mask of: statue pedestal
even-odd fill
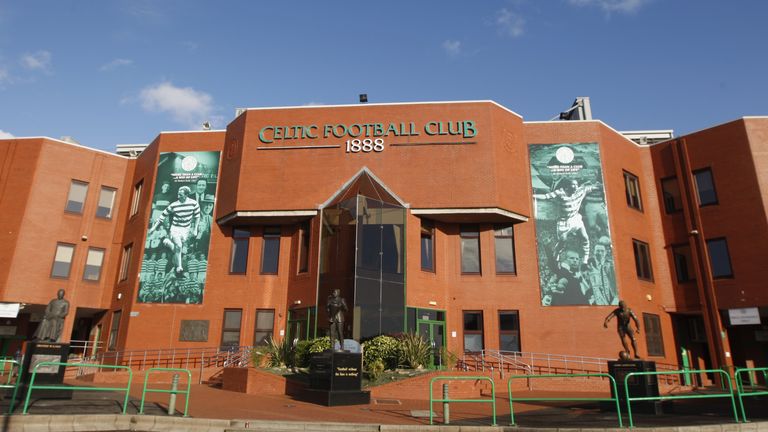
[[[370,404],[370,392],[361,390],[362,378],[362,353],[334,352],[329,350],[322,353],[312,354],[310,361],[310,388],[299,395],[308,401],[328,406]]]
[[[21,385],[18,394],[19,399],[25,398],[31,378],[37,364],[43,362],[56,362],[67,363],[70,345],[65,343],[35,341],[26,343],[24,357],[22,362],[19,377]],[[35,385],[63,385],[65,366],[40,366],[35,376]],[[72,390],[40,390],[34,389],[31,398],[52,399],[72,399]]]
[[[658,380],[656,375],[638,376],[630,377],[625,386],[625,378],[629,373],[636,372],[656,372],[656,365],[654,361],[634,360],[618,360],[616,361],[608,361],[608,370],[610,375],[615,379],[618,393],[618,398],[622,408],[626,407],[626,388],[628,388],[630,397],[650,397],[659,396]],[[661,414],[662,410],[660,401],[640,401],[631,403],[633,411]],[[610,395],[614,396],[613,388]]]

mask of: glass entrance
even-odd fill
[[[418,325],[418,334],[420,335],[429,342],[432,348],[430,358],[430,368],[442,368],[443,364],[442,357],[443,349],[445,341],[445,326],[444,322],[432,321],[423,321],[419,320]]]

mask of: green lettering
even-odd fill
[[[436,135],[438,133],[434,131],[433,132],[432,127],[437,125],[438,122],[434,121],[429,121],[431,122],[426,123],[424,129],[426,134],[430,136]]]
[[[265,136],[265,132],[268,130],[274,130],[274,127],[270,126],[265,126],[260,130],[259,134],[259,138],[261,142],[266,143],[271,143],[274,141],[270,139],[269,139]]]
[[[310,138],[315,139],[317,138],[317,134],[312,132],[313,130],[315,131],[319,128],[315,125],[308,125],[310,126],[305,126],[303,129],[303,137],[306,138]]]
[[[324,130],[323,137],[326,138],[327,138],[332,131],[333,126],[329,124],[325,124],[324,126]]]
[[[359,137],[362,133],[363,129],[362,128],[359,124],[353,124],[349,126],[348,130],[348,134],[353,137]],[[357,133],[353,133],[353,128],[357,128]]]
[[[463,137],[466,138],[471,138],[475,137],[477,133],[474,121],[464,121],[463,133],[464,133]]]

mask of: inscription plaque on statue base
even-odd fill
[[[297,396],[302,399],[312,402],[328,406],[370,404],[370,392],[361,390],[362,380],[362,353],[336,352],[328,350],[322,353],[312,354],[310,361],[310,387]]]
[[[19,379],[21,383],[18,393],[19,397],[25,397],[33,373],[36,365],[42,362],[55,362],[66,363],[69,355],[70,345],[65,343],[49,342],[41,342],[30,342],[26,344],[24,358],[21,367]],[[35,378],[34,385],[63,385],[65,366],[38,366]],[[72,391],[64,389],[60,390],[34,389],[32,393],[32,399],[72,399]]]
[[[634,360],[618,360],[616,361],[608,361],[608,369],[609,373],[615,380],[618,393],[618,398],[623,411],[626,406],[626,401],[625,378],[629,373],[636,372],[656,372],[656,365],[654,361]],[[659,396],[658,380],[656,375],[632,376],[627,383],[630,397],[652,397]],[[638,401],[632,403],[632,410],[638,412],[658,414],[669,411],[666,405],[662,405],[661,401]],[[615,404],[611,403],[604,403],[600,405],[608,410],[615,410]],[[614,397],[613,387],[611,389],[611,396]]]

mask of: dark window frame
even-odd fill
[[[664,346],[660,315],[656,314],[647,313],[643,312],[643,330],[645,334],[647,352],[648,356],[659,357],[665,357],[665,353]],[[651,331],[655,328],[658,328],[658,333]]]
[[[219,347],[226,347],[239,346],[242,336],[243,312],[243,308],[225,308],[222,317],[222,322],[220,342]],[[227,323],[227,314],[236,312],[240,314],[239,323],[237,328],[233,327],[226,327]],[[225,344],[225,334],[229,333],[237,333],[237,344],[233,345],[230,343]]]
[[[72,270],[72,264],[76,250],[76,245],[74,244],[63,242],[57,242],[56,247],[54,251],[54,256],[52,261],[52,265],[50,273],[50,278],[58,279],[62,279],[66,280],[71,276]],[[67,270],[66,275],[62,275],[54,274],[54,270],[56,269],[56,257],[58,253],[60,247],[71,247],[71,255],[69,261],[67,265]]]
[[[679,213],[683,211],[682,195],[680,187],[678,180],[676,176],[671,176],[660,179],[661,195],[664,208],[666,214],[672,214]],[[677,188],[678,199],[679,207],[674,204],[676,204],[673,199],[671,203],[673,206],[672,208],[668,205],[670,202],[665,195],[666,191],[664,184],[669,184],[673,181]]]
[[[480,236],[481,231],[478,224],[460,224],[460,257],[461,275],[482,275],[482,260]],[[477,271],[465,271],[464,260],[464,245],[465,239],[469,240],[473,238],[477,253]]]
[[[638,279],[650,282],[654,282],[653,273],[652,262],[649,244],[640,240],[632,239],[634,256],[635,260],[636,272]],[[641,257],[646,259],[647,263],[647,275],[645,267],[643,268]]]
[[[499,350],[503,350],[502,335],[515,335],[517,338],[517,352],[522,352],[522,346],[520,336],[520,315],[519,310],[498,310],[497,317],[498,315],[499,333]],[[517,330],[506,330],[502,329],[502,315],[512,315],[516,316]]]
[[[133,244],[129,243],[122,248],[122,251],[120,263],[118,283],[125,282],[129,277],[130,271],[130,267],[132,259],[131,255],[132,255]]]
[[[131,205],[130,209],[129,218],[133,218],[138,214],[143,190],[144,179],[142,179],[134,185],[133,192],[131,199]]]
[[[717,205],[719,204],[719,200],[716,186],[713,173],[711,167],[707,167],[691,171],[692,174],[696,191],[696,197],[699,207],[703,207]],[[714,201],[707,201],[706,203],[702,203],[701,194],[697,175],[702,173],[708,173],[712,188],[712,192],[714,196]]]
[[[707,252],[713,279],[731,279],[735,278],[733,268],[733,262],[730,255],[730,251],[726,237],[716,237],[714,238],[706,239],[705,244],[706,242]],[[715,266],[713,262],[712,262],[711,245],[716,242],[720,242],[724,245],[725,251],[725,255],[727,259],[728,269],[728,273],[724,274],[715,274]]]
[[[110,220],[112,219],[115,212],[115,208],[114,207],[117,195],[118,189],[111,187],[102,185],[100,189],[97,204],[95,217],[99,219]],[[109,213],[107,216],[103,216],[99,215],[99,211],[102,207],[101,206],[101,199],[103,191],[108,191],[112,192],[112,198],[109,209]]]
[[[628,207],[632,208],[640,212],[644,212],[642,201],[642,194],[641,194],[639,178],[635,175],[628,171],[623,170],[623,174],[625,186],[625,193]],[[632,192],[632,188],[633,184],[636,192],[636,197]]]
[[[81,180],[72,179],[70,183],[70,187],[68,191],[64,212],[75,215],[82,215],[85,208],[85,204],[87,200],[88,191],[89,187],[89,183]],[[73,187],[77,184],[78,185],[85,186],[85,191],[82,202],[79,202],[80,207],[78,211],[70,210],[70,202],[77,202],[70,199],[73,191]]]
[[[311,223],[307,221],[299,225],[298,251],[297,264],[297,274],[309,273],[309,267],[311,244]]]
[[[117,341],[119,336],[119,332],[121,325],[122,314],[122,310],[117,310],[112,313],[112,318],[110,324],[110,331],[108,339],[107,350],[114,350],[117,346]]]
[[[463,348],[464,352],[469,352],[466,348],[466,340],[467,335],[480,335],[480,349],[483,350],[485,346],[484,339],[484,315],[483,310],[462,310],[462,332],[463,330],[462,338]],[[467,330],[467,315],[474,314],[479,315],[478,324],[479,322],[479,330],[475,329]]]
[[[696,276],[691,249],[689,244],[685,243],[686,244],[679,244],[671,245],[670,248],[672,255],[672,259],[677,283],[688,283],[696,281]],[[687,280],[680,270],[681,263],[678,258],[679,257],[686,259],[690,258],[690,260],[687,264],[685,272],[688,276]],[[682,254],[677,252],[678,250],[688,248],[688,254]]]
[[[264,338],[264,342],[274,339],[275,317],[275,309],[259,308],[256,311],[254,326],[253,346],[262,345],[264,344],[259,341],[258,337],[260,333],[268,333],[268,336]],[[272,316],[272,320],[271,327],[268,328],[264,327],[262,328],[258,327],[260,313],[268,313],[271,312]]]
[[[420,234],[421,269],[423,271],[434,273],[436,273],[435,258],[435,225],[434,221],[427,219],[421,219]],[[429,261],[425,263],[425,246],[427,246],[426,254]]]
[[[82,280],[86,282],[99,282],[103,271],[104,265],[104,259],[106,255],[106,249],[102,248],[94,247],[89,247],[88,250],[83,270]],[[90,255],[91,251],[100,251],[102,254],[101,258],[101,262],[98,268],[98,277],[95,279],[86,279],[86,270],[88,266],[88,259]]]
[[[495,268],[496,274],[503,275],[517,275],[515,240],[514,227],[513,224],[494,224],[494,248]],[[509,239],[512,251],[512,263],[513,271],[499,271],[499,266],[498,245],[499,241]],[[511,233],[510,235],[504,234],[500,234],[505,228],[509,228]]]
[[[246,227],[232,226],[232,240],[230,252],[229,273],[231,275],[247,275],[251,233],[250,230]],[[242,250],[245,255],[242,261],[244,266],[242,270],[234,268],[235,264],[242,262],[239,260],[235,262],[235,254],[240,254]],[[243,236],[242,233],[248,234]],[[238,247],[239,244],[242,247]]]
[[[260,274],[265,275],[276,275],[279,273],[280,257],[280,245],[282,237],[282,231],[280,226],[264,226],[262,230],[262,244],[261,253]],[[268,253],[272,254],[274,251],[274,270],[270,269],[265,269],[265,259]],[[276,248],[273,251],[272,248]]]

